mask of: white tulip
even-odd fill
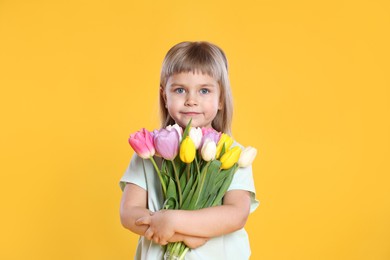
[[[257,154],[257,149],[253,147],[249,146],[242,151],[242,152],[238,161],[239,168],[240,167],[247,167],[251,165],[255,158]]]
[[[196,149],[198,149],[201,143],[202,139],[202,131],[200,127],[191,127],[189,133],[190,138],[191,138],[195,145]]]
[[[209,139],[206,139],[202,147],[201,152],[202,159],[205,161],[209,161],[215,159],[216,153],[216,144],[213,140]]]

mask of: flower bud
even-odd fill
[[[225,151],[226,151],[230,148],[233,143],[233,139],[228,135],[224,133],[222,133],[217,145],[217,151],[216,155],[218,159],[219,158],[222,151],[223,146],[225,146]]]
[[[170,131],[164,128],[159,131],[154,132],[154,143],[156,151],[160,156],[167,160],[173,160],[176,156],[178,154],[179,146],[179,135],[176,130],[173,129]]]
[[[203,127],[202,130],[202,136],[203,134],[202,141],[200,147],[202,147],[204,143],[207,139],[211,139],[212,140],[217,144],[220,138],[221,134],[222,133],[218,132],[212,128],[207,128]]]
[[[150,158],[151,157],[155,154],[155,149],[152,136],[150,132],[143,128],[143,129],[133,134],[131,134],[128,140],[129,143],[134,150],[141,158],[146,159]]]
[[[195,145],[196,149],[198,149],[201,143],[202,139],[202,129],[199,127],[191,127],[189,133],[190,138],[192,139]]]
[[[257,154],[257,149],[253,147],[249,146],[242,151],[242,152],[238,161],[239,168],[240,167],[247,167],[251,165],[255,158]]]
[[[206,161],[210,161],[214,159],[215,159],[216,153],[216,144],[213,140],[207,139],[203,145],[201,151],[201,155],[203,160]]]
[[[179,138],[180,142],[181,141],[183,133],[183,129],[177,124],[173,124],[175,125],[169,125],[165,128],[169,131],[170,131],[174,129],[178,132]]]
[[[194,160],[196,152],[195,144],[189,136],[187,136],[182,142],[180,146],[180,159],[185,163],[190,163]]]
[[[220,159],[221,163],[221,169],[228,169],[232,167],[238,160],[240,156],[241,152],[241,148],[238,146],[236,146],[224,153]]]

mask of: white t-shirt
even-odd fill
[[[202,246],[196,249],[190,249],[185,256],[185,260],[238,260],[249,259],[251,252],[247,233],[244,228],[229,234],[213,238],[208,241]],[[140,158],[135,152],[126,171],[120,181],[120,186],[122,191],[127,183],[133,183],[144,189],[148,192],[148,209],[154,212],[160,210],[163,204],[163,196],[160,181],[150,160]],[[255,196],[255,190],[251,166],[244,168],[239,168],[234,175],[233,180],[228,190],[245,190],[251,192],[251,205],[250,212],[252,212],[258,207],[259,203]],[[136,254],[134,259],[139,260],[152,260],[163,259],[164,250],[161,246],[141,236],[138,243]],[[156,163],[159,165],[162,159],[155,157]]]

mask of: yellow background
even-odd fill
[[[132,151],[127,142],[128,134],[144,127],[151,130],[158,127],[158,90],[160,66],[165,54],[172,45],[184,40],[208,40],[222,47],[228,56],[235,109],[233,135],[241,144],[257,146],[259,153],[253,167],[260,206],[249,218],[247,225],[252,247],[252,259],[267,260],[353,260],[390,260],[390,116],[389,52],[390,6],[388,1],[124,1],[12,1],[1,0],[0,5],[0,146],[1,150],[0,179],[0,259],[132,259],[138,237],[123,229],[119,220],[119,203],[121,195],[118,182],[128,164]]]

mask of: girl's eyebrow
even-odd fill
[[[186,87],[186,85],[185,84],[177,83],[173,83],[169,85],[172,87],[176,87],[177,86],[182,87]],[[215,87],[215,85],[211,83],[204,83],[206,84],[201,84],[197,86],[204,87]]]

